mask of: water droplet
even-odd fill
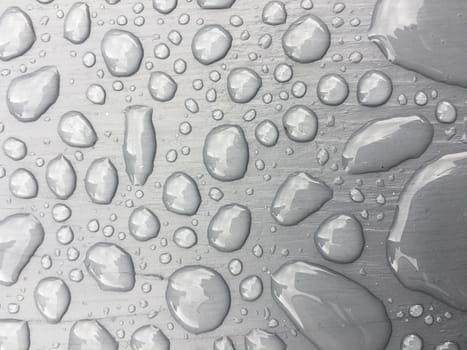
[[[31,19],[23,10],[18,7],[8,7],[0,17],[0,59],[3,61],[7,61],[22,55],[30,49],[34,43],[36,39],[34,28]]]
[[[168,14],[174,10],[177,6],[178,0],[153,0],[153,8],[155,9],[159,12],[163,14]]]
[[[139,328],[132,334],[130,343],[132,350],[170,350],[170,343],[168,339],[165,335],[160,329],[153,325],[147,325]]]
[[[225,281],[221,275],[215,271],[209,268],[200,266],[185,266],[176,271],[170,276],[166,292],[166,298],[169,309],[172,315],[183,328],[192,333],[197,334],[208,332],[215,329],[221,325],[227,314],[230,308],[230,291]]]
[[[258,124],[255,130],[255,134],[257,141],[266,147],[271,147],[276,145],[279,137],[279,131],[276,125],[270,120],[264,120]]]
[[[249,235],[251,224],[251,212],[247,207],[237,204],[230,204],[221,207],[213,217],[210,222],[207,235],[209,244],[218,250],[224,252],[232,252],[238,250],[243,246]]]
[[[91,123],[82,113],[75,111],[71,111],[66,113],[62,116],[58,125],[58,134],[64,143],[73,147],[85,148],[94,146],[97,141],[97,135]]]
[[[298,105],[290,108],[283,116],[282,120],[284,128],[288,137],[292,140],[298,142],[309,142],[313,140],[316,136],[318,129],[318,119],[316,115],[312,110],[307,107],[303,105]]]
[[[75,322],[70,330],[68,348],[68,350],[84,350],[88,349],[109,350],[118,350],[118,344],[113,337],[98,321],[92,320],[81,320],[76,322]]]
[[[67,245],[71,243],[73,241],[74,237],[74,233],[71,227],[67,225],[64,225],[59,228],[56,233],[56,237],[57,241],[58,242],[63,245]]]
[[[175,244],[181,248],[188,249],[192,247],[197,244],[198,239],[197,238],[196,232],[192,229],[188,227],[181,227],[177,229],[176,229],[173,236],[173,240]]]
[[[25,321],[10,319],[2,319],[0,322],[0,348],[7,350],[29,350],[30,346],[30,332],[29,327],[27,322]]]
[[[350,263],[359,258],[363,250],[365,242],[362,227],[358,220],[353,216],[344,214],[337,214],[326,219],[319,227],[314,238],[317,249],[324,258],[330,261],[338,263]]]
[[[225,28],[219,25],[206,25],[197,31],[193,38],[192,47],[193,56],[201,63],[205,65],[209,65],[218,61],[225,57],[230,49],[232,44],[232,36]]]
[[[3,150],[6,156],[7,156],[11,159],[17,161],[21,160],[26,156],[27,152],[27,147],[25,143],[21,140],[14,137],[10,137],[4,141],[3,146]]]
[[[112,200],[118,188],[118,175],[117,170],[109,158],[99,158],[92,162],[88,169],[84,180],[86,191],[92,201],[97,204],[109,204]]]
[[[31,122],[36,120],[41,116],[55,103],[59,96],[60,80],[60,74],[55,66],[45,66],[33,72],[18,77],[12,80],[8,88],[7,95],[7,105],[10,113],[20,121],[25,122]]]
[[[54,193],[56,197],[63,200],[68,198],[72,195],[75,190],[76,186],[76,174],[74,169],[70,161],[62,153],[49,162],[47,166],[46,173],[46,181],[50,190]]]
[[[238,125],[225,124],[212,129],[206,137],[203,152],[203,157],[206,168],[211,176],[220,181],[232,181],[240,179],[245,175],[248,166],[249,158],[249,147],[243,131]]]
[[[246,350],[286,350],[287,346],[279,336],[261,329],[252,329],[245,337],[245,344]]]
[[[349,89],[347,81],[341,76],[337,74],[328,74],[321,77],[318,84],[317,91],[318,97],[323,104],[334,106],[340,105],[342,103],[347,99],[349,93]]]
[[[105,104],[106,98],[106,92],[103,86],[102,86],[98,84],[91,84],[88,88],[86,92],[86,96],[88,100],[94,104],[101,105]]]
[[[130,233],[136,240],[141,241],[146,241],[154,238],[158,236],[160,229],[160,222],[156,214],[155,214],[149,209],[143,206],[141,206],[133,210],[129,218],[128,223]]]
[[[264,7],[262,13],[262,19],[265,24],[274,25],[279,25],[285,23],[287,19],[287,12],[284,3],[280,1],[269,1]]]
[[[214,341],[213,346],[213,350],[235,350],[235,348],[231,339],[227,336],[223,336],[223,337],[218,338]]]
[[[405,336],[402,340],[401,346],[401,350],[422,350],[423,345],[423,341],[418,335],[414,334],[410,334]]]
[[[360,79],[357,86],[357,96],[358,100],[362,105],[367,106],[374,107],[382,105],[388,101],[392,94],[393,88],[391,79],[387,75],[382,72],[373,70],[365,73]]]
[[[26,266],[36,250],[42,242],[44,238],[44,230],[42,225],[33,215],[27,214],[14,214],[3,219],[0,223],[0,284],[8,286],[16,283],[23,268]]]
[[[326,53],[330,45],[330,40],[331,36],[328,28],[326,25],[320,18],[313,15],[305,15],[293,22],[282,37],[282,44],[284,51],[288,57],[297,62],[302,63],[310,63],[321,59]]]
[[[123,153],[126,167],[126,171],[132,184],[137,186],[141,186],[145,184],[148,178],[153,171],[154,161],[156,153],[156,138],[154,126],[152,120],[153,108],[146,106],[136,105],[125,108],[125,135],[123,147]]]
[[[320,349],[374,350],[384,350],[391,334],[391,323],[382,302],[362,286],[344,276],[320,266],[298,261],[285,264],[272,275],[272,291],[274,299],[287,314],[301,333]],[[337,297],[335,293],[328,293],[336,290],[345,291]]]
[[[112,29],[106,33],[102,40],[101,47],[102,54],[106,65],[111,74],[118,77],[124,77],[132,75],[138,71],[144,54],[143,51],[143,47],[139,39],[133,34],[127,31]]]
[[[248,301],[254,301],[258,299],[262,295],[263,291],[263,284],[261,278],[255,275],[247,277],[241,281],[240,286],[240,294],[243,300]]]
[[[150,78],[148,85],[148,88],[151,95],[155,100],[161,102],[165,102],[169,101],[173,99],[178,88],[178,86],[171,76],[163,72],[152,72]]]
[[[347,173],[352,174],[360,174],[364,173],[386,171],[409,159],[417,158],[422,155],[431,143],[434,131],[432,125],[423,117],[414,115],[405,117],[392,117],[368,122],[353,134],[347,142],[344,149],[342,157],[343,165]]]
[[[297,224],[319,209],[328,201],[333,197],[333,192],[325,183],[320,180],[315,178],[304,172],[297,172],[289,175],[279,188],[271,206],[271,214],[278,223],[285,226],[289,226]]]
[[[39,281],[34,291],[34,299],[36,306],[43,317],[50,323],[58,323],[62,318],[69,306],[71,299],[69,288],[61,279],[53,277],[48,277]]]
[[[170,211],[178,214],[191,216],[196,214],[201,203],[201,198],[197,184],[190,176],[182,172],[175,172],[168,177],[164,185],[163,194],[163,201],[166,208]]]
[[[10,176],[9,183],[9,187],[10,191],[15,197],[19,198],[28,199],[36,197],[38,192],[38,184],[36,179],[34,175],[28,170],[23,168],[19,168],[13,172]]]
[[[202,8],[205,9],[223,9],[230,8],[236,0],[197,0],[198,5]]]
[[[105,291],[115,291],[124,292],[132,290],[135,284],[135,274],[134,267],[131,256],[125,251],[117,245],[110,243],[96,243],[87,251],[84,263],[89,273],[96,281],[101,289]]]
[[[456,343],[451,341],[447,341],[442,344],[437,345],[435,348],[435,350],[459,350],[461,349],[459,345]]]
[[[91,28],[91,21],[89,7],[86,3],[82,2],[76,2],[71,6],[69,11],[66,16],[64,22],[64,38],[75,44],[80,44],[87,40],[90,34]]]
[[[227,78],[227,88],[229,95],[233,102],[240,103],[248,103],[255,97],[262,85],[262,80],[260,76],[253,70],[248,68],[236,68],[232,69]]]
[[[435,115],[437,120],[441,123],[445,123],[447,124],[455,122],[457,118],[457,109],[451,102],[444,100],[438,103],[436,107]]]

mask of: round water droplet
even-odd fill
[[[173,235],[173,240],[175,244],[181,248],[188,249],[192,247],[197,244],[198,239],[197,238],[196,232],[192,229],[188,227],[181,227],[177,229],[176,229]]]
[[[170,211],[178,214],[190,216],[196,214],[201,203],[201,198],[197,184],[190,176],[182,172],[175,172],[166,179],[163,190],[163,202],[166,208]]]
[[[36,37],[33,25],[31,19],[23,10],[15,6],[7,8],[0,17],[0,60],[4,61],[8,61],[25,53],[31,48],[35,41]]]
[[[178,86],[171,76],[163,72],[152,72],[150,78],[148,85],[148,88],[151,95],[156,101],[165,102],[169,101],[173,99],[178,88]]]
[[[328,105],[335,106],[339,105],[345,101],[348,96],[349,92],[349,88],[346,80],[341,76],[337,74],[328,74],[321,77],[318,84],[317,91],[318,97],[322,103]]]
[[[14,196],[19,198],[28,199],[36,197],[38,192],[38,183],[34,175],[28,170],[23,168],[19,168],[13,172],[10,176],[9,183],[9,187],[10,191]]]
[[[219,25],[207,25],[203,27],[194,35],[191,47],[192,47],[193,56],[201,63],[205,65],[209,65],[220,60],[226,56],[232,45],[232,36],[225,28]]]
[[[270,120],[264,120],[258,124],[255,130],[255,134],[256,138],[263,146],[270,147],[274,146],[277,142],[279,137],[279,131],[276,125]]]
[[[70,330],[68,345],[68,350],[83,350],[87,349],[110,350],[118,350],[118,344],[113,337],[98,321],[92,320],[81,320],[74,323]]]
[[[436,107],[435,116],[436,114],[436,119],[441,123],[445,123],[447,124],[455,122],[457,118],[457,109],[451,102],[444,100],[438,103]]]
[[[160,222],[156,214],[155,214],[149,209],[143,206],[141,206],[133,210],[129,218],[128,223],[130,233],[136,240],[141,241],[146,241],[154,238],[158,236],[160,229]]]
[[[316,114],[312,110],[307,107],[303,105],[296,105],[298,106],[291,107],[283,116],[282,120],[284,128],[288,137],[292,140],[298,142],[308,142],[313,140],[316,136],[318,129],[318,120]]]
[[[240,286],[240,294],[243,300],[248,301],[254,301],[258,299],[262,295],[263,291],[263,284],[261,278],[255,275],[247,277],[241,281]]]
[[[384,73],[379,71],[372,70],[365,73],[360,79],[357,86],[357,96],[358,100],[362,105],[367,106],[374,107],[382,105],[388,101],[392,94],[393,88],[391,79]]]
[[[246,103],[251,101],[255,97],[262,85],[262,79],[256,72],[251,69],[247,68],[234,68],[229,74],[227,80],[227,88],[229,95],[234,102],[239,103]]]
[[[50,323],[57,323],[60,321],[70,305],[71,297],[70,291],[67,285],[61,279],[53,277],[49,277],[41,280],[37,285],[34,291],[34,299],[36,306],[43,317]]]
[[[277,25],[285,23],[287,19],[287,12],[284,3],[280,1],[269,1],[264,7],[262,13],[262,19],[265,24],[273,25]]]
[[[3,150],[6,156],[7,156],[11,159],[16,161],[21,160],[26,156],[27,152],[27,147],[25,143],[21,140],[14,137],[9,137],[4,141],[3,146]]]
[[[91,147],[97,142],[97,135],[91,123],[82,113],[75,111],[71,111],[66,113],[62,116],[58,125],[58,133],[63,142],[70,146],[82,148]]]
[[[76,174],[74,169],[71,163],[62,153],[48,163],[46,171],[46,181],[50,190],[54,193],[56,197],[63,200],[68,198],[72,195],[75,190],[76,186]]]

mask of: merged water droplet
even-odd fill
[[[465,239],[465,226],[463,217],[467,202],[467,198],[463,184],[467,175],[467,152],[448,154],[428,163],[416,172],[403,191],[400,197],[394,221],[387,243],[387,249],[389,262],[397,277],[406,287],[426,293],[452,306],[462,310],[467,310],[467,283],[465,279],[459,277],[459,273],[467,264],[467,258],[464,254],[456,255],[456,259],[452,259],[452,252],[463,250]]]
[[[318,131],[318,119],[316,115],[312,110],[307,107],[303,105],[299,105],[291,107],[283,116],[282,123],[287,135],[291,140],[298,142],[309,142],[315,139]]]
[[[327,105],[336,106],[341,104],[347,99],[349,92],[349,87],[347,81],[341,76],[337,74],[326,74],[320,78],[317,88],[317,93],[318,97],[322,103]]]
[[[465,53],[463,46],[467,32],[463,16],[458,15],[467,13],[467,3],[461,0],[457,0],[442,4],[436,0],[422,1],[400,0],[381,0],[377,2],[373,15],[372,23],[369,33],[369,38],[376,44],[390,61],[401,66],[436,80],[447,83],[467,87],[467,71],[464,61]],[[436,34],[432,33],[436,27]]]
[[[262,329],[252,329],[245,337],[245,344],[246,350],[286,350],[287,347],[283,340],[277,335],[269,332]]]
[[[272,275],[272,291],[274,299],[304,336],[320,349],[325,350],[343,349],[354,350],[384,350],[391,334],[391,322],[381,301],[364,287],[346,277],[321,266],[298,261],[284,264],[281,268]],[[344,291],[343,293],[329,292],[331,291]]]
[[[38,183],[33,173],[28,170],[23,168],[19,168],[14,171],[10,176],[9,183],[9,187],[11,194],[18,198],[27,199],[33,198],[37,196],[39,188],[38,187]]]
[[[42,242],[44,238],[44,230],[42,225],[32,214],[14,214],[3,219],[0,223],[0,284],[8,286],[16,283],[22,270],[26,266],[36,250]]]
[[[31,122],[36,120],[46,112],[58,99],[60,86],[60,74],[55,66],[45,66],[31,73],[25,74],[12,80],[8,88],[7,95],[7,105],[10,113],[20,121],[25,122]]]
[[[152,118],[153,108],[146,106],[136,105],[125,108],[125,131],[123,149],[123,154],[126,167],[126,171],[132,184],[137,186],[141,186],[145,184],[148,178],[153,171],[155,157],[157,148],[156,141],[156,136]]]
[[[372,70],[365,73],[360,79],[357,86],[357,96],[359,103],[365,106],[374,107],[382,105],[388,101],[392,94],[393,88],[391,79],[384,73],[379,71]]]
[[[32,22],[28,14],[26,14],[20,7],[12,6],[14,7],[9,7],[4,11],[0,17],[0,59],[3,61],[7,61],[22,55],[30,49],[36,40],[36,36]]]
[[[70,8],[65,18],[64,23],[64,38],[75,44],[80,44],[87,40],[90,34],[91,30],[91,21],[89,7],[85,2],[75,2]]]
[[[166,298],[170,312],[180,325],[188,331],[195,334],[205,333],[215,329],[221,325],[225,318],[230,308],[230,291],[225,281],[221,275],[215,271],[209,268],[201,266],[186,266],[179,269],[170,276],[166,292]]]
[[[133,350],[170,350],[170,344],[169,340],[161,330],[155,326],[151,325],[147,325],[139,328],[133,333],[131,337],[130,344]]]
[[[97,141],[97,135],[91,123],[82,113],[75,111],[71,111],[66,113],[62,116],[58,125],[58,134],[64,143],[65,142],[68,146],[83,148],[94,146]]]
[[[251,225],[251,212],[247,207],[237,204],[229,204],[220,208],[211,220],[208,227],[207,236],[210,245],[222,252],[232,252],[240,249],[244,244],[249,236]]]
[[[227,78],[227,90],[232,101],[238,103],[247,103],[251,101],[257,94],[262,85],[262,80],[260,76],[253,70],[248,68],[236,68],[232,69]]]
[[[144,54],[142,45],[139,39],[133,33],[124,30],[112,29],[106,33],[101,43],[101,50],[106,65],[111,74],[118,77],[124,77],[132,75],[138,71]]]
[[[30,346],[30,332],[28,324],[26,321],[11,319],[2,319],[0,322],[0,348],[6,350],[29,350]]]
[[[198,5],[202,8],[205,9],[225,9],[229,8],[234,4],[235,0],[197,0]]]
[[[62,154],[60,154],[55,158],[50,161],[47,166],[46,173],[46,181],[50,190],[54,193],[56,197],[63,200],[68,198],[72,195],[75,190],[76,186],[76,174],[74,169],[69,159]]]
[[[285,54],[294,61],[301,63],[310,63],[321,59],[326,53],[330,45],[331,36],[327,25],[318,17],[310,14],[301,17],[292,23],[282,37],[282,44]]]
[[[431,143],[434,131],[432,125],[424,117],[413,115],[414,116],[394,117],[378,120],[374,120],[367,123],[354,133],[347,142],[344,149],[342,157],[343,164],[347,172],[351,174],[360,174],[364,173],[386,171],[398,165],[407,160],[420,157],[426,150]]]
[[[98,321],[92,320],[81,320],[76,322],[75,322],[70,330],[68,346],[68,350],[84,350],[88,349],[105,350],[118,350],[118,344],[114,338]]]
[[[135,284],[135,272],[133,262],[131,256],[125,251],[117,245],[110,243],[96,243],[87,251],[84,263],[89,273],[96,281],[101,289],[105,291],[115,291],[124,292],[132,290]]]
[[[201,203],[201,196],[196,182],[188,175],[182,172],[175,172],[168,177],[164,185],[163,192],[163,202],[166,208],[170,211],[178,214],[190,216],[196,214]]]
[[[178,88],[178,86],[171,76],[164,72],[152,72],[149,81],[148,85],[148,89],[152,97],[157,101],[162,102],[166,102],[172,100],[174,97]]]
[[[205,65],[209,65],[220,60],[226,56],[232,45],[232,36],[225,28],[219,25],[206,25],[197,31],[193,38],[192,45],[191,44],[193,56],[201,63]]]
[[[274,198],[271,208],[271,214],[278,223],[285,226],[289,226],[297,224],[319,209],[328,201],[333,197],[333,191],[322,181],[311,176],[304,172],[297,172],[289,175],[279,188]]]
[[[206,137],[203,150],[203,158],[206,168],[211,176],[220,181],[232,181],[240,179],[244,176],[247,170],[249,159],[249,147],[243,131],[241,127],[237,125],[226,124],[213,128]]]
[[[330,261],[338,263],[351,263],[359,258],[363,250],[365,242],[363,234],[363,229],[360,223],[354,216],[345,214],[337,214],[326,219],[320,226],[316,232],[314,239],[317,249],[324,258]]]
[[[84,181],[86,191],[92,201],[97,204],[109,204],[112,200],[118,188],[118,174],[117,170],[109,158],[99,158],[92,162],[87,171]]]
[[[58,323],[66,312],[70,304],[71,296],[68,286],[61,279],[53,277],[49,277],[41,280],[37,285],[34,291],[34,300],[37,308],[43,317],[50,323]]]
[[[128,223],[130,233],[136,240],[141,241],[146,241],[154,238],[158,236],[160,229],[160,222],[156,214],[146,207],[142,206],[133,210],[129,218]]]

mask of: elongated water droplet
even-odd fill
[[[56,197],[63,200],[69,198],[73,193],[76,187],[76,174],[74,169],[70,161],[63,154],[59,155],[48,163],[46,171],[46,181],[48,185],[50,190],[54,193]]]
[[[71,295],[68,287],[61,279],[53,277],[49,277],[41,280],[37,285],[34,291],[34,299],[36,306],[43,317],[50,323],[58,323],[62,318],[69,306],[71,299]]]
[[[109,204],[112,200],[118,188],[118,175],[117,170],[109,158],[99,158],[92,162],[88,169],[84,180],[86,192],[94,203],[101,204]]]
[[[30,49],[36,40],[36,36],[32,22],[29,16],[23,10],[18,7],[8,7],[0,17],[0,59],[3,61],[7,61],[22,55]]]
[[[91,21],[89,7],[86,3],[82,2],[77,2],[72,5],[65,18],[64,25],[64,38],[75,44],[80,44],[87,40],[90,34],[91,28]]]

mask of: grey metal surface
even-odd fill
[[[263,328],[279,335],[291,350],[314,349],[301,334],[293,335],[294,327],[270,295],[270,274],[286,262],[299,259],[324,265],[364,285],[384,302],[394,330],[387,349],[398,349],[404,334],[416,333],[423,338],[426,350],[446,340],[456,341],[462,349],[467,348],[467,315],[426,295],[409,290],[401,285],[389,268],[385,245],[399,194],[415,170],[436,156],[467,149],[461,139],[464,131],[465,89],[436,82],[389,63],[376,46],[366,38],[375,0],[348,0],[343,14],[333,14],[333,1],[315,0],[313,9],[305,11],[297,0],[284,0],[288,14],[287,24],[268,26],[261,21],[261,12],[267,1],[237,1],[231,9],[211,11],[200,9],[195,2],[182,0],[170,15],[161,15],[153,9],[150,1],[142,1],[146,9],[138,15],[131,9],[137,1],[123,0],[112,6],[101,0],[88,1],[92,16],[91,37],[79,46],[63,39],[63,20],[59,15],[60,10],[66,14],[73,0],[56,0],[47,6],[31,0],[2,0],[0,12],[13,5],[19,6],[29,14],[36,29],[37,41],[27,53],[8,62],[0,62],[0,119],[4,127],[0,141],[14,135],[27,143],[29,153],[24,160],[16,163],[1,153],[0,163],[7,173],[0,181],[0,218],[20,212],[33,212],[45,227],[45,239],[21,274],[19,281],[11,286],[0,286],[0,318],[15,318],[29,321],[31,332],[31,349],[67,349],[69,330],[75,320],[95,318],[116,337],[121,349],[127,349],[132,332],[142,324],[156,324],[170,338],[172,349],[210,349],[215,338],[230,335],[238,349],[244,349],[244,335],[253,328]],[[423,115],[433,124],[435,131],[433,142],[422,156],[382,173],[358,175],[347,175],[342,168],[341,156],[345,141],[366,122],[374,119],[413,114]],[[165,300],[166,278],[181,265],[201,264],[213,268],[224,277],[231,290],[232,304],[224,323],[214,331],[199,335],[188,334],[170,315]],[[153,172],[142,189],[144,196],[138,199],[126,173],[122,152],[125,108],[136,103],[154,107],[153,119],[157,137],[157,153]],[[37,121],[23,124],[10,115],[5,102],[7,88],[13,78],[19,76],[21,64],[31,72],[45,65],[56,65],[61,75],[60,95],[57,102]],[[278,226],[268,211],[277,189],[289,174],[301,170],[306,171],[333,187],[334,197],[317,212],[296,226]],[[202,159],[204,139],[210,130],[222,123],[240,124],[250,145],[250,160],[245,178],[232,182],[220,182],[209,176]],[[363,225],[366,244],[361,257],[353,263],[344,265],[331,263],[322,258],[314,245],[313,236],[320,223],[330,216],[342,212],[354,214]],[[92,244],[103,241],[116,243],[132,255],[136,271],[136,286],[131,292],[103,292],[88,274],[83,263],[87,250]],[[55,232],[61,225],[51,217],[51,207],[58,202],[45,183],[45,166],[38,166],[42,158],[46,163],[62,153],[72,160],[78,179],[76,192],[65,202],[73,211],[68,223],[75,230],[75,239],[70,245],[81,252],[77,261],[68,261],[67,248],[56,242]],[[280,39],[292,21],[306,13],[315,14],[328,24],[332,37],[331,46],[322,61],[306,64],[295,63],[284,55]],[[121,15],[127,16],[129,23],[123,27],[139,37],[146,51],[140,70],[130,77],[116,78],[109,73],[101,57],[100,42],[108,29],[121,27],[113,22]],[[222,253],[209,246],[206,235],[209,221],[220,206],[235,202],[248,206],[253,214],[250,236],[241,250],[233,253]],[[184,171],[197,181],[203,201],[196,216],[185,217],[167,211],[162,202],[162,184],[175,171]],[[210,66],[203,66],[192,58],[191,42],[200,18],[207,24],[222,24],[233,36],[233,47],[224,59]],[[54,325],[45,322],[34,305],[33,292],[38,281],[47,276],[60,276],[70,287],[72,302],[62,321]],[[109,157],[119,171],[119,188],[111,205],[93,205],[86,193],[83,180],[89,164],[99,157]],[[64,144],[56,134],[59,117],[71,110],[81,111],[91,122],[100,138],[94,148],[81,150],[85,159],[78,161],[75,156],[78,150]],[[284,111],[297,104],[308,105],[319,117],[319,134],[313,142],[296,143],[289,140],[282,129],[281,119]],[[393,79],[394,91],[388,102],[380,107],[362,107],[355,98],[358,78],[371,69],[380,69]],[[250,67],[260,74],[264,83],[257,97],[247,104],[233,104],[226,90],[226,75],[234,67]],[[137,242],[128,233],[127,221],[132,209],[127,206],[130,199],[135,206],[146,205],[157,214],[161,222],[161,231],[155,241]],[[338,73],[347,79],[350,90],[348,99],[340,106],[325,106],[317,99],[316,88],[319,78],[326,73]],[[150,71],[144,65],[153,61],[155,71],[166,71],[178,82],[178,90],[174,99],[166,103],[155,102],[150,96],[147,87]],[[12,197],[8,188],[8,177],[18,166],[31,170],[39,182],[39,196],[29,200]],[[254,303],[242,302],[238,291],[239,281],[251,274],[258,274],[264,282],[264,294]],[[262,147],[255,139],[254,129],[265,118],[273,120],[280,129],[279,143],[271,148]],[[448,98],[459,109],[456,124],[445,126],[436,122],[434,111],[437,101]],[[198,234],[198,245],[188,250],[179,249],[172,241],[173,232],[180,226],[192,226]],[[167,42],[168,31],[178,29],[184,38],[179,46],[170,44],[171,54],[167,60],[155,60],[152,50],[156,43]],[[108,93],[105,105],[94,105],[86,99],[86,90],[91,83],[101,84]],[[281,84],[273,79],[274,66],[284,61],[293,66],[294,76],[290,82]],[[292,83],[303,80],[309,88],[304,98],[296,99],[290,93]],[[233,257],[243,261],[243,273],[235,278],[228,270],[227,264]],[[429,98],[425,107],[414,104],[414,94],[422,90],[429,96],[437,90],[437,99]],[[417,319],[408,316],[408,306],[422,303],[425,308],[424,316]],[[87,69],[82,63],[82,57],[89,50],[97,55],[97,65]],[[274,40],[268,51],[258,47],[258,38],[265,33],[270,33]],[[354,203],[349,196],[349,190],[359,187],[366,197],[364,203]],[[326,148],[330,154],[330,161],[323,167],[315,159],[320,148]],[[195,98],[199,105],[199,113],[191,113],[184,108],[186,98]],[[69,274],[73,268],[83,269],[84,279],[79,283],[70,282]],[[186,60],[187,68],[184,74],[174,74],[173,63],[180,58]],[[221,188],[225,196],[218,203],[207,194],[212,186]],[[179,123],[189,121],[194,129],[189,135],[180,135]],[[205,93],[210,87],[217,89],[217,102],[206,102]],[[362,63],[354,64],[347,59],[354,50],[363,53]],[[90,233],[86,227],[92,218],[100,221],[100,231]],[[210,117],[213,109],[222,109],[225,115],[221,123]],[[165,158],[170,149],[177,149],[179,159],[171,164]],[[232,15],[239,15],[245,23],[237,28],[228,23]],[[41,258],[48,254],[54,263],[48,271],[41,266]],[[257,111],[256,119],[248,122],[241,118],[250,108]],[[116,228],[112,237],[106,238],[101,231],[106,224]],[[196,92],[191,85],[194,79],[203,79],[205,88]],[[466,253],[462,250],[452,250],[445,258],[455,260]],[[265,252],[261,258],[255,257],[251,249],[259,243]],[[335,16],[344,18],[345,24],[335,29],[331,24]],[[159,256],[169,252],[173,258],[169,264],[161,264]],[[222,75],[219,82],[210,81],[209,75],[215,69]],[[124,85],[123,91],[114,91],[111,84],[120,79]],[[190,15],[190,22],[184,26],[177,22],[182,14]],[[10,302],[19,304],[19,311],[13,315],[8,311]],[[263,171],[255,169],[255,160],[265,161],[266,167]],[[146,282],[152,283],[152,292],[144,293],[140,287]],[[140,15],[146,19],[143,26],[135,26],[133,20]],[[408,105],[399,105],[398,98],[402,93],[408,97]],[[383,206],[375,201],[380,193],[387,199]],[[268,328],[268,321],[273,318],[278,321],[278,327]],[[433,325],[424,324],[426,314],[434,317]],[[274,100],[267,104],[261,99],[268,92]],[[282,101],[278,94],[288,91],[291,98]],[[183,146],[190,146],[190,154],[186,156],[180,151]],[[250,35],[248,41],[239,38],[246,29]],[[333,182],[339,175],[345,180],[341,186]],[[336,63],[332,56],[342,54],[343,60]],[[459,279],[465,278],[465,271],[459,266]],[[353,18],[361,20],[359,26],[350,25]],[[105,72],[103,79],[96,76],[99,68]],[[361,211],[368,210],[369,219],[362,218]],[[249,53],[257,53],[257,60],[248,59]],[[329,126],[330,117],[335,118],[335,125]],[[262,72],[263,65],[269,67],[269,73]],[[111,223],[111,214],[116,214],[117,220]],[[242,315],[242,308],[248,309],[248,315]],[[384,180],[384,186],[378,185],[378,179]]]

